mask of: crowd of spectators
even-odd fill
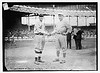
[[[27,38],[33,38],[34,36],[34,30],[31,30],[30,32],[26,29],[19,29],[15,30],[10,31],[12,30],[10,30],[6,32],[5,33],[4,35],[9,41],[11,38],[16,39],[14,38],[18,39],[21,38],[22,39],[26,37]],[[83,30],[84,32],[82,36],[85,38],[86,38],[89,37],[87,38],[94,37],[96,36],[96,29],[92,30],[94,29],[90,30]]]
[[[86,37],[96,37],[96,30],[84,30],[84,32],[83,36]]]
[[[11,30],[13,31],[10,30],[6,32],[5,31],[4,37],[7,38],[5,39],[9,41],[13,39],[13,41],[16,37],[16,39],[20,39],[21,38],[22,39],[31,37],[31,39],[34,35],[34,30],[32,30],[29,32],[28,30],[18,29],[16,30]]]

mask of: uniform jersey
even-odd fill
[[[37,21],[34,28],[34,33],[40,33],[38,32],[45,33],[45,27],[44,22],[38,21]]]
[[[53,32],[51,33],[56,33],[54,32],[59,33],[64,33],[69,30],[70,30],[71,32],[72,28],[67,22],[64,18],[62,21],[60,21],[57,23],[55,28]]]
[[[43,35],[35,35],[34,40],[35,38],[34,42],[35,41],[34,45],[35,47],[35,51],[39,52],[42,51],[45,43],[45,36]],[[45,27],[44,22],[38,21],[37,21],[34,28],[34,33],[47,33],[45,31]]]

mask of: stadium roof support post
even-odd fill
[[[53,5],[53,25],[56,25],[55,24],[55,13],[54,8],[55,10],[55,5]],[[54,27],[55,27],[56,26],[54,26]]]
[[[87,16],[85,16],[85,24],[87,27]]]
[[[93,16],[94,18],[94,23],[96,23],[95,20],[95,16]]]
[[[69,16],[69,26],[70,24],[70,18],[71,16],[69,14],[68,18]]]
[[[77,28],[78,26],[78,17],[80,16],[76,16],[77,18]]]
[[[30,26],[28,24],[28,30],[30,33]]]
[[[29,13],[28,16],[28,30],[30,33],[30,22]]]

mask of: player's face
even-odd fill
[[[58,16],[60,21],[62,21],[64,17],[63,15],[60,15]]]
[[[39,17],[39,18],[41,22],[43,21],[43,17]]]

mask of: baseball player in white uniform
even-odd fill
[[[45,30],[45,26],[43,20],[43,15],[40,15],[39,17],[39,21],[36,22],[34,31],[35,35],[34,40],[35,38],[35,44],[34,42],[35,46],[34,44],[35,47],[35,51],[34,49],[35,53],[35,62],[43,62],[41,59],[41,57],[45,43],[45,35],[49,33],[46,33]]]
[[[58,15],[60,21],[56,24],[56,26],[54,30],[51,34],[51,35],[54,34],[55,34],[56,40],[56,48],[57,52],[56,50],[57,57],[58,58],[53,61],[56,62],[65,63],[66,51],[67,47],[66,46],[66,42],[65,44],[66,40],[63,34],[67,33],[68,30],[72,30],[72,28],[64,18],[64,15],[61,13],[59,14]],[[61,50],[63,54],[63,58],[60,62],[59,56],[60,58],[60,54]]]

